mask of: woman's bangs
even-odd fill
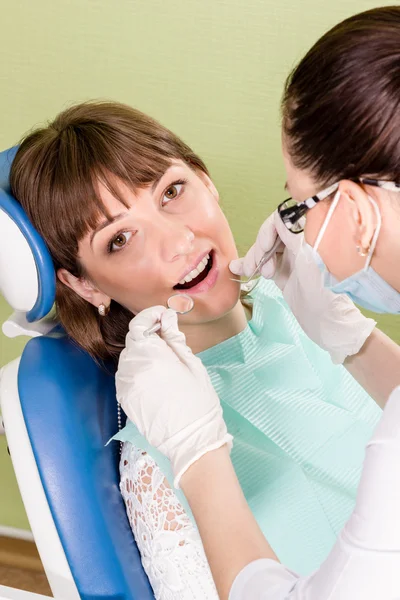
[[[119,183],[125,184],[134,194],[139,189],[150,185],[161,177],[169,167],[172,161],[160,153],[150,152],[146,147],[130,149],[126,148],[122,151],[108,147],[104,155],[95,157],[93,163],[86,165],[86,169],[82,170],[82,162],[78,171],[70,172],[70,184],[68,188],[68,198],[65,203],[67,209],[64,216],[66,224],[69,230],[75,232],[77,241],[81,240],[88,232],[96,227],[102,217],[112,218],[105,205],[101,195],[101,184],[123,205],[128,209],[129,203]]]

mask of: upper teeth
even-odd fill
[[[197,267],[188,273],[185,277],[185,278],[180,281],[179,284],[182,285],[190,282],[200,274],[205,269],[210,257],[208,253],[203,259],[197,266]]]

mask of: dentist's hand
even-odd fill
[[[323,276],[313,258],[307,250],[303,234],[293,234],[284,226],[276,210],[262,225],[255,243],[244,258],[232,262],[230,266],[231,271],[240,275],[250,275],[262,257],[273,245],[278,234],[284,245],[284,252],[279,252],[264,265],[261,273],[266,278],[273,279],[282,292],[285,299],[300,325],[309,338],[329,353],[334,364],[342,364],[347,357],[358,353],[376,325],[375,321],[365,317],[347,296],[333,293],[323,285]]]
[[[179,480],[188,467],[210,450],[216,449],[227,443],[231,445],[232,436],[228,434],[219,399],[212,385],[207,372],[203,365],[186,344],[185,337],[178,329],[176,313],[161,306],[157,306],[143,311],[131,321],[125,347],[120,356],[116,380],[117,398],[126,414],[150,443],[170,459],[175,478],[174,485],[179,488]],[[162,326],[159,335],[155,333],[147,337],[143,333],[160,320]]]
[[[231,272],[237,275],[248,277],[252,274],[263,257],[273,246],[278,235],[282,242],[281,246],[268,262],[264,264],[261,270],[261,275],[267,279],[273,279],[280,289],[283,290],[289,276],[293,269],[295,257],[302,241],[302,235],[294,235],[284,226],[276,210],[263,224],[260,229],[255,242],[245,256],[231,262],[230,267]]]
[[[352,356],[358,353],[376,326],[375,320],[365,317],[349,298],[343,294],[336,294],[323,286],[323,276],[305,243],[303,238],[294,261],[293,269],[283,288],[283,295],[300,325],[309,338],[329,353],[334,364],[342,364],[348,356]]]

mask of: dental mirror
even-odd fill
[[[187,314],[193,310],[194,306],[194,301],[189,295],[177,293],[169,297],[167,301],[167,306],[178,314],[183,315]],[[161,328],[161,323],[157,323],[152,327],[145,331],[144,334],[146,337],[160,330]]]
[[[168,298],[167,303],[167,307],[182,315],[189,313],[194,307],[194,300],[189,295],[185,294],[178,294],[173,295]]]

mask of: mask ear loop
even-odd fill
[[[316,253],[318,249],[324,235],[334,212],[338,204],[340,197],[341,191],[338,189],[335,195],[328,212],[324,222],[320,230],[314,245],[313,249]]]
[[[370,246],[367,256],[365,265],[363,269],[366,272],[370,266],[371,260],[376,247],[377,242],[380,232],[382,223],[382,219],[379,207],[375,200],[371,196],[367,195],[368,199],[372,205],[375,211],[377,222],[375,230]]]

